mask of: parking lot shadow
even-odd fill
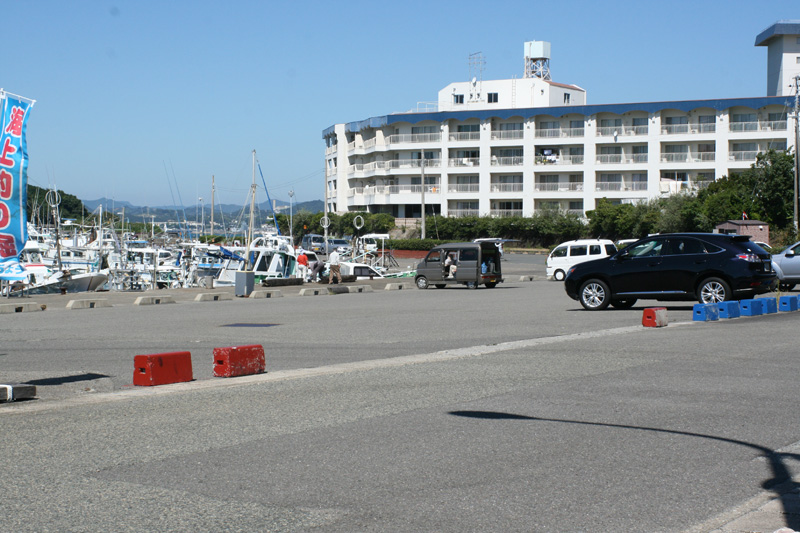
[[[491,411],[476,411],[467,410],[448,412],[454,416],[484,420],[517,420],[529,422],[549,422],[629,430],[671,434],[695,438],[700,438],[729,443],[749,448],[758,452],[765,458],[770,466],[772,477],[764,480],[760,485],[763,489],[772,491],[780,499],[787,527],[796,530],[800,530],[800,515],[794,514],[795,500],[789,496],[800,487],[800,483],[792,481],[790,472],[784,461],[792,459],[800,462],[800,454],[788,453],[781,453],[764,446],[749,442],[712,435],[659,428],[585,421],[547,418]]]

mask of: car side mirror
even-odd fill
[[[787,250],[784,255],[787,257],[791,257],[795,256],[795,254],[794,250]]]
[[[629,251],[625,250],[623,250],[617,254],[616,258],[620,260],[629,259],[630,255]]]

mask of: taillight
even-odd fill
[[[761,262],[760,258],[755,254],[739,254],[735,257],[738,259],[744,260],[748,262],[756,263],[757,262]]]

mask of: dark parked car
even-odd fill
[[[642,239],[609,257],[576,265],[569,269],[565,283],[566,292],[572,298],[579,301],[586,310],[601,310],[611,305],[617,308],[630,308],[638,299],[675,300],[697,300],[703,303],[712,303],[737,298],[747,298],[774,290],[778,280],[771,266],[770,254],[749,240],[749,236],[718,234],[686,233],[657,235]]]

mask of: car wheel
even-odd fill
[[[788,292],[792,290],[795,286],[795,284],[793,283],[781,282],[779,284],[779,290],[783,292]]]
[[[441,289],[446,287],[446,284],[436,284],[434,285],[437,289]]]
[[[495,282],[488,282],[484,285],[488,288],[492,288],[496,287],[497,283]]]
[[[563,270],[556,270],[553,275],[555,280],[558,281],[562,281],[564,280],[566,276]]]
[[[466,287],[470,289],[477,289],[478,285],[477,282],[476,282],[471,281],[466,283]]]
[[[604,309],[611,303],[611,294],[607,284],[599,280],[589,280],[582,285],[579,292],[580,302],[585,309],[591,311]]]
[[[427,278],[424,276],[420,276],[416,278],[416,284],[419,289],[427,289],[429,285],[428,282]]]
[[[708,278],[701,283],[698,290],[698,300],[702,303],[716,303],[728,300],[730,300],[732,296],[730,287],[724,280],[717,278]]]
[[[628,309],[632,308],[637,301],[636,299],[626,299],[624,300],[617,300],[611,302],[611,306],[617,309]]]

